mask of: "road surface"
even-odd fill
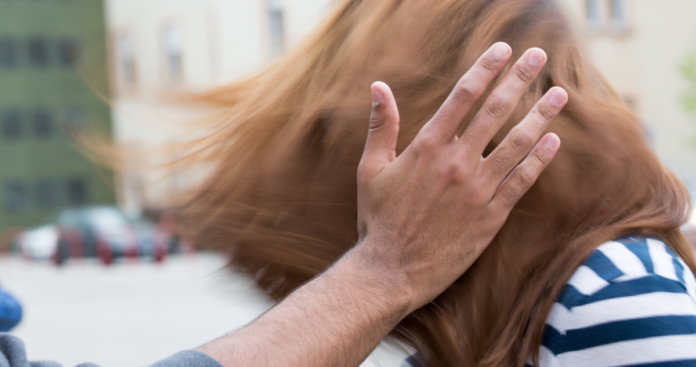
[[[248,322],[270,307],[271,301],[259,292],[249,279],[224,269],[224,259],[212,253],[200,253],[171,258],[161,265],[144,262],[122,262],[108,268],[92,261],[73,261],[61,269],[48,263],[35,263],[4,255],[0,259],[0,284],[20,299],[24,307],[24,320],[13,332],[26,341],[30,360],[53,360],[70,367],[88,360],[106,367],[143,366],[181,350],[193,348]],[[398,366],[408,353],[391,344],[383,343],[362,366]]]

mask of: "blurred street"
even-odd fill
[[[87,261],[71,260],[65,267],[57,267],[49,263],[34,263],[3,255],[0,259],[0,281],[3,287],[14,294],[23,304],[25,313],[22,323],[13,331],[28,344],[29,358],[33,360],[54,360],[69,366],[88,361],[111,367],[145,365],[184,349],[190,349],[247,323],[269,307],[271,302],[257,291],[250,280],[222,269],[225,263],[224,259],[211,252],[171,257],[161,265],[138,261],[126,261],[107,267],[100,265],[96,259]],[[382,347],[362,366],[398,366],[407,355],[393,347]]]
[[[413,19],[413,25],[387,34],[397,40],[417,33],[429,42],[393,43],[395,47],[363,54],[359,40],[364,31],[338,22],[347,12],[349,1],[319,0],[292,1],[280,0],[147,0],[0,1],[0,279],[0,286],[22,302],[23,320],[13,332],[26,341],[30,360],[54,360],[68,367],[88,361],[107,367],[143,366],[185,349],[191,349],[249,322],[273,305],[250,279],[224,268],[227,260],[215,252],[193,252],[194,245],[210,244],[197,236],[216,226],[188,219],[194,203],[211,203],[212,213],[234,213],[232,227],[247,229],[246,211],[270,224],[270,236],[324,240],[355,229],[353,207],[341,203],[355,202],[354,172],[315,174],[314,167],[349,167],[343,159],[357,152],[340,141],[329,126],[355,127],[342,119],[343,108],[365,112],[362,123],[368,120],[368,68],[362,67],[372,55],[398,66],[373,75],[383,80],[428,76],[404,84],[404,91],[419,92],[424,84],[451,83],[449,74],[470,58],[463,53],[451,62],[434,62],[433,54],[442,48],[439,33],[418,32],[425,20]],[[602,0],[556,1],[587,58],[634,114],[647,145],[686,186],[696,200],[696,21],[696,1]],[[300,149],[319,147],[297,161],[311,163],[329,157],[334,160],[311,168],[312,175],[273,180],[266,178],[265,167],[286,167],[271,160],[284,155],[277,152],[249,161],[251,169],[227,170],[227,164],[276,147],[252,137],[279,135],[278,129],[316,133],[300,140]],[[273,113],[263,135],[247,134],[267,119],[256,118],[256,111],[275,111],[252,101],[262,101],[250,82],[236,83],[277,77],[272,72],[250,80],[279,61],[283,67],[288,53],[291,67],[281,69],[275,101],[320,95],[309,104],[289,103],[289,113]],[[361,67],[327,69],[353,84],[344,90],[364,91],[363,104],[337,92],[309,89],[339,84],[332,79],[310,84],[292,88],[291,70],[306,70],[320,80],[324,74],[317,65],[337,65],[344,59]],[[319,58],[291,52],[310,35],[338,34],[346,29],[347,52],[317,46]],[[411,353],[384,342],[362,366],[398,366]],[[294,185],[321,188],[321,197],[309,192],[298,199],[277,200],[273,190],[266,190],[265,182],[278,183],[279,193],[300,192]],[[238,182],[262,183],[242,206],[228,192],[237,193]],[[198,201],[192,194],[209,192],[202,183],[209,178],[221,188],[219,198]],[[696,208],[692,208],[690,224],[683,229],[696,252]],[[587,70],[563,67],[574,85]],[[209,107],[182,97],[195,95],[218,100]],[[234,111],[245,95],[254,96],[244,113]],[[587,183],[567,173],[567,184],[579,187]],[[553,42],[574,41],[561,28]],[[232,244],[238,234],[231,230],[219,242]],[[633,164],[629,154],[605,158]],[[305,228],[284,223],[286,217],[309,225]],[[442,66],[421,74],[421,63]],[[226,149],[253,142],[259,149]],[[307,121],[307,127],[295,128],[296,121]],[[267,235],[264,226],[251,234]],[[212,139],[230,132],[230,139]],[[575,117],[578,106],[569,109]],[[295,172],[294,162],[286,171]]]

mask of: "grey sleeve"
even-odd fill
[[[31,362],[27,361],[26,352],[24,344],[20,339],[10,334],[4,333],[0,333],[0,367],[60,367],[59,364],[52,362]]]
[[[152,364],[150,367],[223,367],[221,364],[211,357],[201,352],[189,350],[191,351],[186,351],[180,352],[168,358]]]
[[[61,365],[55,362],[45,362],[39,361],[29,362],[27,359],[25,346],[22,340],[10,334],[4,333],[0,333],[0,367],[61,367]],[[149,367],[223,367],[215,359],[203,353],[195,351],[184,351],[153,364]],[[77,367],[97,367],[99,366],[89,363],[85,363]]]

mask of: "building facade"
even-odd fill
[[[653,148],[662,161],[689,185],[696,188],[696,146],[693,142],[696,135],[696,117],[685,108],[683,98],[688,87],[687,80],[680,69],[687,57],[696,51],[696,23],[693,18],[696,13],[696,2],[679,0],[573,0],[569,1],[558,1],[565,9],[587,51],[597,67],[636,112],[646,126],[646,132]]]
[[[109,0],[108,7],[113,75],[117,93],[115,115],[117,139],[124,143],[138,145],[181,139],[182,131],[169,126],[143,130],[144,122],[167,121],[190,116],[159,102],[157,97],[172,91],[201,90],[226,83],[259,70],[285,49],[292,46],[319,23],[335,2],[331,0],[284,1],[280,0],[194,0]],[[696,24],[692,18],[696,11],[696,2],[679,0],[557,0],[576,30],[581,43],[599,69],[639,115],[645,125],[648,138],[659,157],[687,183],[696,186],[696,147],[689,143],[696,134],[696,123],[680,102],[685,87],[679,66],[690,50],[696,50]],[[130,174],[125,170],[119,185],[120,201],[135,211],[144,206],[164,206],[185,180],[163,180],[156,184],[139,174]],[[127,165],[138,167],[137,159]]]
[[[95,131],[107,137],[111,131],[110,110],[104,99],[108,99],[106,56],[104,41],[105,27],[103,2],[96,0],[54,0],[36,1],[2,0],[0,4],[0,194],[0,234],[5,229],[36,225],[63,206],[72,206],[93,203],[114,203],[112,175],[98,169],[80,153],[74,137],[82,132]]]
[[[107,7],[109,48],[112,84],[115,92],[113,115],[116,141],[129,152],[139,152],[123,156],[122,169],[117,173],[118,199],[125,211],[136,213],[146,209],[161,209],[173,205],[172,198],[180,197],[179,192],[190,186],[199,178],[197,172],[161,172],[156,163],[177,158],[177,151],[146,163],[142,156],[152,157],[166,150],[166,143],[185,141],[191,137],[191,130],[187,127],[195,115],[166,101],[173,94],[204,90],[231,82],[260,70],[298,41],[319,23],[331,9],[331,0],[284,1],[280,0],[107,0]],[[153,154],[141,152],[150,148]]]

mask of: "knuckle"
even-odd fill
[[[492,57],[488,56],[482,58],[479,64],[482,68],[490,72],[497,72],[498,70],[498,66],[499,62]]]
[[[538,167],[542,167],[546,165],[547,161],[546,157],[538,150],[540,149],[535,149],[531,157],[533,162],[534,166]]]
[[[495,118],[499,117],[507,112],[510,108],[510,102],[503,98],[497,97],[487,104],[486,109],[486,113],[491,117]]]
[[[373,112],[370,116],[369,121],[369,129],[371,130],[375,130],[380,128],[384,123],[382,116],[382,114],[377,112]]]
[[[441,174],[443,178],[447,181],[458,181],[460,176],[461,168],[460,163],[452,160],[445,162],[441,168]]]
[[[509,151],[502,151],[496,155],[491,157],[488,163],[491,171],[496,173],[509,172],[511,168],[507,162],[509,162],[511,158],[511,155]]]
[[[521,169],[516,173],[513,187],[519,196],[529,188],[534,182],[534,177],[532,173],[525,169]]]
[[[549,121],[554,119],[556,114],[554,110],[547,105],[543,104],[541,104],[536,107],[537,114],[543,118],[545,120]]]
[[[456,101],[461,103],[462,102],[472,101],[477,99],[481,92],[481,88],[476,86],[466,77],[462,77],[455,86],[453,95]]]
[[[520,80],[525,84],[529,84],[534,78],[533,74],[521,67],[517,67],[513,69],[513,74]]]
[[[421,154],[427,153],[433,150],[437,146],[437,141],[436,137],[432,134],[422,134],[414,144],[414,147],[417,152]]]
[[[520,152],[525,151],[534,143],[534,139],[526,133],[521,131],[515,131],[510,137],[510,145],[512,149],[516,152]]]
[[[514,185],[510,185],[506,188],[504,196],[510,202],[514,202],[518,200],[521,196],[521,191],[520,187]]]

